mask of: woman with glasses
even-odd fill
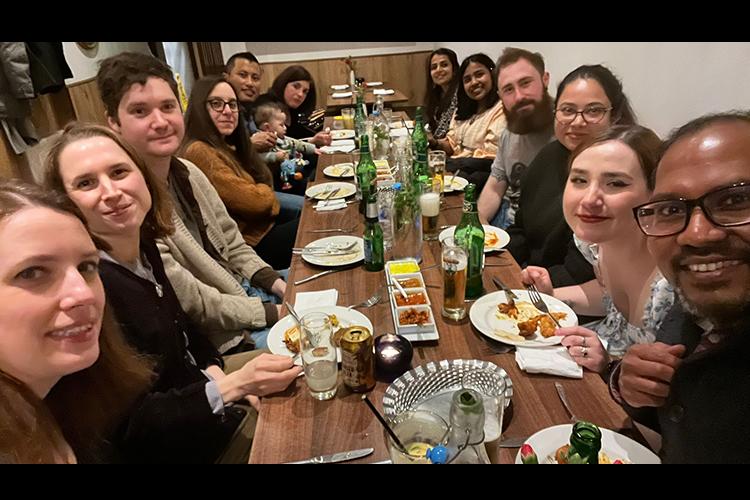
[[[291,212],[280,212],[279,202],[274,192],[272,174],[260,157],[252,148],[243,127],[239,123],[239,110],[237,97],[232,86],[222,76],[211,76],[200,79],[194,84],[185,118],[185,136],[182,156],[194,163],[203,171],[216,189],[247,243],[253,247],[258,255],[276,270],[289,268],[299,221],[298,214]]]
[[[507,230],[512,238],[507,248],[521,266],[539,266],[548,269],[554,287],[583,283],[595,278],[592,267],[575,247],[571,230],[563,218],[562,198],[568,175],[568,162],[572,151],[588,139],[603,132],[613,125],[631,125],[635,123],[635,118],[620,82],[610,70],[600,65],[585,65],[577,68],[567,75],[558,86],[555,103],[555,136],[557,140],[544,147],[528,167],[522,179],[519,205],[514,224]]]
[[[652,174],[657,164],[661,141],[651,129],[634,125],[613,127],[577,148],[571,156],[570,168],[563,198],[563,210],[566,222],[574,232],[579,249],[595,267],[597,279],[578,285],[553,289],[549,274],[543,267],[528,266],[523,272],[523,282],[536,284],[539,289],[569,304],[579,314],[605,317],[594,328],[595,332],[583,327],[562,328],[557,331],[572,357],[583,367],[602,373],[610,361],[610,356],[622,356],[633,343],[653,343],[655,334],[674,301],[674,294],[670,285],[657,269],[655,260],[646,248],[646,236],[639,230],[632,209],[648,200],[653,190]],[[605,348],[598,338],[607,343]]]
[[[435,147],[444,151],[449,158],[446,164],[446,170],[450,172],[461,170],[460,176],[475,184],[479,193],[489,177],[490,167],[496,155],[499,137],[506,125],[502,102],[499,98],[496,79],[493,75],[495,64],[486,54],[480,53],[467,57],[462,63],[458,71],[459,81],[457,92],[457,106],[455,115],[445,138],[437,141]]]

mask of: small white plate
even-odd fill
[[[510,237],[508,233],[502,229],[488,225],[483,225],[485,233],[485,241],[484,252],[487,253],[500,250],[506,246],[510,241]],[[440,233],[438,238],[441,242],[448,237],[453,236],[456,226],[452,226],[447,228]],[[488,240],[492,242],[492,246],[488,244]]]
[[[511,320],[504,320],[497,317],[497,306],[501,303],[508,303],[504,291],[496,291],[483,296],[474,303],[470,309],[469,314],[472,325],[483,334],[491,339],[511,345],[526,347],[540,347],[561,344],[563,337],[555,335],[546,338],[537,332],[529,337],[523,338],[518,335],[518,328],[515,322]],[[563,327],[577,326],[578,322],[576,314],[568,305],[557,299],[543,293],[539,293],[551,312],[563,312],[568,315],[558,323]],[[523,301],[531,303],[527,290],[514,289],[512,290],[518,297],[517,302]]]
[[[339,130],[333,130],[330,132],[332,140],[353,139],[355,136],[355,131],[348,129],[343,129]]]
[[[612,461],[619,459],[626,463],[641,464],[661,464],[659,457],[647,448],[628,437],[605,428],[600,427],[601,435],[601,451]],[[530,445],[536,454],[540,464],[549,463],[557,463],[554,459],[554,454],[559,447],[569,443],[572,427],[571,423],[549,427],[538,432],[529,437],[525,443]],[[520,449],[516,456],[515,463],[522,464]]]
[[[340,163],[338,164],[330,165],[323,170],[323,173],[327,176],[337,178],[350,178],[354,177],[355,168],[353,163]]]
[[[333,249],[347,247],[353,243],[357,243],[347,253],[339,255],[324,255],[317,254],[313,255],[302,253],[302,259],[311,264],[329,267],[334,267],[343,266],[356,263],[364,259],[364,243],[362,238],[348,235],[340,235],[320,239],[310,243],[305,247],[327,247]]]
[[[343,91],[349,89],[350,86],[347,84],[338,84],[336,85],[332,85],[329,87],[333,90],[338,91]]]
[[[320,306],[297,311],[300,316],[310,312],[322,312],[328,314],[335,314],[339,322],[339,328],[347,328],[353,326],[365,326],[374,336],[372,323],[365,315],[358,311],[339,306]],[[274,324],[270,330],[267,339],[267,344],[270,351],[274,354],[294,357],[294,353],[288,350],[283,340],[285,331],[296,324],[296,322],[291,315],[287,315]],[[341,362],[341,352],[338,348],[338,361]],[[301,358],[294,364],[301,365]]]
[[[339,189],[339,191],[329,199],[333,200],[347,197],[356,193],[356,186],[350,183],[340,182],[329,182],[314,185],[306,190],[305,194],[307,197],[319,200],[328,200],[328,195],[334,190]]]
[[[467,180],[461,177],[456,177],[452,174],[446,173],[444,177],[446,181],[450,179],[450,185],[446,184],[444,188],[444,192],[447,193],[459,191],[463,191],[468,184]]]

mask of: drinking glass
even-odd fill
[[[482,396],[485,414],[484,441],[486,443],[497,441],[501,438],[505,403],[506,381],[498,371],[490,370],[473,370],[466,373],[462,378],[461,384],[463,389],[470,389],[474,390]]]
[[[345,108],[341,110],[341,114],[343,122],[343,129],[355,130],[355,112],[354,108]]]
[[[467,276],[467,272],[468,256],[466,250],[452,236],[442,240],[442,269],[444,284],[443,295],[442,316],[455,321],[459,321],[466,316],[465,295]]]
[[[446,155],[445,151],[439,150],[436,150],[428,152],[428,163],[431,177],[434,179],[439,180],[440,184],[440,192],[442,193],[444,189],[444,177],[446,162]]]
[[[397,447],[388,433],[384,431],[392,463],[397,464],[431,464],[430,460],[424,457],[427,448],[446,443],[449,431],[449,425],[441,416],[429,411],[419,410],[410,410],[402,413],[391,419],[390,424],[391,428],[409,453],[404,453]]]
[[[337,351],[332,341],[333,330],[330,318],[327,314],[318,312],[305,314],[301,319],[300,350],[306,381],[311,394],[315,399],[324,400],[333,398],[337,390],[338,372]]]
[[[345,128],[344,123],[343,117],[341,116],[334,116],[332,125],[332,129],[335,130],[341,130]]]
[[[435,178],[431,184],[424,184],[419,199],[420,208],[422,213],[422,219],[423,239],[426,241],[433,241],[437,240],[439,235],[438,222],[440,207],[440,194],[442,185]]]

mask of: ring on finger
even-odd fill
[[[581,353],[582,357],[587,357],[588,353],[588,348],[584,346],[582,347],[581,348]]]
[[[581,336],[581,346],[583,347],[587,347],[586,337]]]

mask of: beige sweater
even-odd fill
[[[173,215],[175,230],[173,235],[156,240],[166,272],[183,308],[193,321],[200,325],[220,352],[224,352],[242,342],[244,329],[259,329],[267,326],[266,315],[261,299],[248,296],[235,278],[206,252],[200,243],[195,240],[179,217]],[[214,188],[201,170],[189,161],[180,159],[188,167],[190,183],[206,224],[206,235],[224,260],[224,266],[250,279],[260,270],[269,267],[244,240]]]

